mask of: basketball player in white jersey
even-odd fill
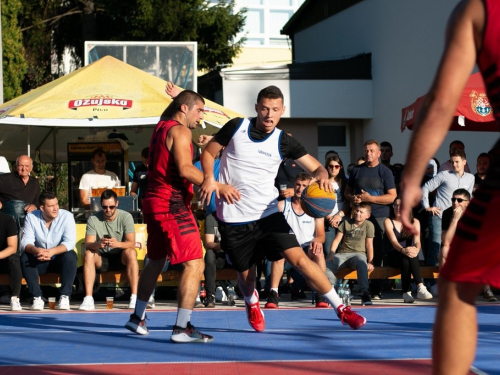
[[[284,217],[278,210],[277,201],[278,191],[273,184],[281,161],[285,157],[294,159],[302,168],[318,181],[320,187],[327,191],[331,191],[328,174],[320,162],[311,156],[298,141],[276,128],[285,109],[283,95],[280,89],[272,85],[260,91],[255,106],[257,118],[236,118],[228,122],[207,145],[201,156],[204,179],[199,191],[200,198],[209,202],[212,192],[217,192],[217,215],[222,238],[221,243],[238,273],[238,284],[244,296],[249,323],[258,333],[265,329],[264,315],[260,307],[258,295],[255,289],[256,263],[262,259],[264,255],[271,261],[284,258],[303,275],[311,287],[326,298],[335,309],[339,318],[353,329],[359,329],[366,323],[366,319],[342,304],[340,299],[324,273],[316,264],[309,259],[300,246]],[[219,191],[213,175],[214,156],[225,146],[220,165],[219,181],[232,186],[239,191],[241,198],[233,203],[228,203],[219,198]]]
[[[310,259],[319,266],[322,271],[326,272],[326,263],[323,248],[323,244],[325,240],[324,218],[314,218],[306,214],[301,206],[301,197],[302,193],[309,185],[311,181],[311,176],[306,173],[299,173],[295,179],[294,192],[293,196],[284,200],[278,201],[278,208],[283,214],[292,231],[295,235],[301,247],[307,254]],[[284,271],[285,263],[284,259],[272,262],[271,269],[271,290],[265,308],[278,308],[279,300],[278,287]],[[328,307],[326,300],[320,296],[316,295],[316,307]],[[300,282],[294,274],[294,284]]]

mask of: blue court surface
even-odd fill
[[[369,372],[375,374],[423,374],[430,372],[431,340],[435,306],[389,307],[372,307],[355,309],[367,318],[367,325],[356,332],[341,324],[331,309],[300,308],[296,309],[265,310],[266,330],[262,333],[254,332],[247,323],[246,314],[243,308],[230,308],[223,310],[195,310],[192,323],[203,332],[214,336],[214,342],[207,344],[171,344],[169,338],[176,315],[175,311],[148,311],[149,336],[137,336],[123,328],[131,311],[67,312],[0,313],[0,374],[123,374],[127,373],[142,374],[160,373],[195,374],[205,371],[211,374],[248,374],[270,372],[276,374],[360,374]],[[479,326],[479,342],[473,373],[500,374],[500,305],[478,306]]]

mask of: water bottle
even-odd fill
[[[202,282],[201,287],[199,295],[200,293],[200,299],[202,303],[205,303],[206,297],[206,291],[204,286],[204,282],[203,284]]]
[[[339,297],[342,301],[343,303],[344,301],[344,288],[342,282],[343,281],[339,281],[338,288],[337,287],[337,292]]]
[[[343,304],[346,306],[350,306],[351,304],[351,295],[350,297],[351,292],[348,283],[345,288],[344,293],[345,301],[347,301]]]

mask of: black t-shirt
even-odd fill
[[[3,251],[7,246],[7,237],[17,236],[17,229],[16,224],[13,218],[9,215],[3,214],[5,213],[0,213],[0,251]]]
[[[35,177],[30,176],[27,184],[24,183],[20,176],[16,173],[8,173],[0,175],[0,201],[3,202],[13,200],[21,200],[28,204],[33,204],[38,207],[39,203],[40,189],[38,181]]]
[[[308,153],[303,146],[294,138],[288,135],[283,131],[280,140],[280,151],[283,158],[288,158],[296,160]],[[214,137],[217,142],[223,146],[227,146],[243,119],[241,118],[234,118],[226,123]],[[250,135],[252,139],[257,141],[266,139],[270,134],[258,130],[255,125],[255,118],[251,118]]]
[[[442,217],[442,221],[441,225],[442,227],[442,231],[447,231],[449,228],[452,218],[454,209],[453,206],[452,206],[443,211]]]

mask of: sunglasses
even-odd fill
[[[451,198],[451,200],[454,204],[455,201],[458,201],[458,203],[461,203],[465,201],[469,201],[468,200],[461,198]]]
[[[102,206],[103,211],[104,210],[108,210],[106,209],[112,210],[116,208],[116,205],[111,205],[113,206]]]
[[[335,169],[339,169],[340,167],[340,165],[336,164],[338,165],[328,165],[328,168],[334,169],[333,168]]]

